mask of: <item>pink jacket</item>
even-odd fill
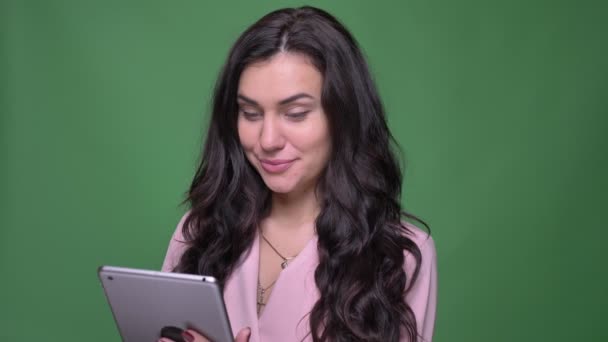
[[[313,341],[308,334],[309,330],[308,314],[320,296],[314,280],[314,272],[318,264],[317,247],[317,237],[313,238],[290,264],[287,268],[283,270],[275,284],[264,310],[258,319],[256,309],[256,299],[259,253],[259,235],[256,235],[252,248],[243,256],[244,260],[226,281],[224,292],[224,300],[234,335],[244,327],[251,327],[250,342],[287,341]],[[422,254],[422,263],[418,279],[405,299],[413,310],[417,321],[418,332],[424,341],[432,341],[435,317],[437,284],[436,257],[434,242],[427,234],[414,226],[407,225],[414,233],[413,239],[418,245]],[[184,249],[182,230],[185,215],[181,220],[169,244],[162,270],[170,272],[177,263]],[[411,274],[413,258],[406,252],[406,270]]]

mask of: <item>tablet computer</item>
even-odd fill
[[[215,342],[233,342],[234,340],[220,288],[213,277],[161,272],[119,267],[103,266],[98,269],[98,274],[120,334],[124,342],[155,342],[162,336],[171,338],[177,341],[182,330],[193,328]]]

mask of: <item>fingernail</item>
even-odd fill
[[[188,342],[193,342],[195,339],[195,337],[187,331],[183,331],[182,333],[182,337]]]
[[[251,334],[251,328],[247,327],[246,330],[247,328],[246,332],[246,336],[249,337]]]

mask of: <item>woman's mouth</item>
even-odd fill
[[[295,161],[295,159],[288,160],[282,159],[259,159],[260,163],[262,167],[266,172],[271,173],[280,173],[286,171]]]

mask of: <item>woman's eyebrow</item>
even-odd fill
[[[256,101],[245,96],[240,94],[238,94],[237,97],[238,99],[242,100],[242,101],[252,105],[260,107],[259,106],[259,105]]]
[[[306,93],[298,93],[282,100],[277,103],[280,105],[284,105],[302,98],[306,98],[313,99],[315,98],[313,96]],[[237,94],[237,98],[249,104],[260,107],[259,106],[259,105],[256,101],[241,94]]]
[[[284,105],[297,100],[301,98],[305,98],[314,99],[314,97],[306,93],[299,93],[295,95],[294,95],[280,101],[279,100],[279,105]]]

